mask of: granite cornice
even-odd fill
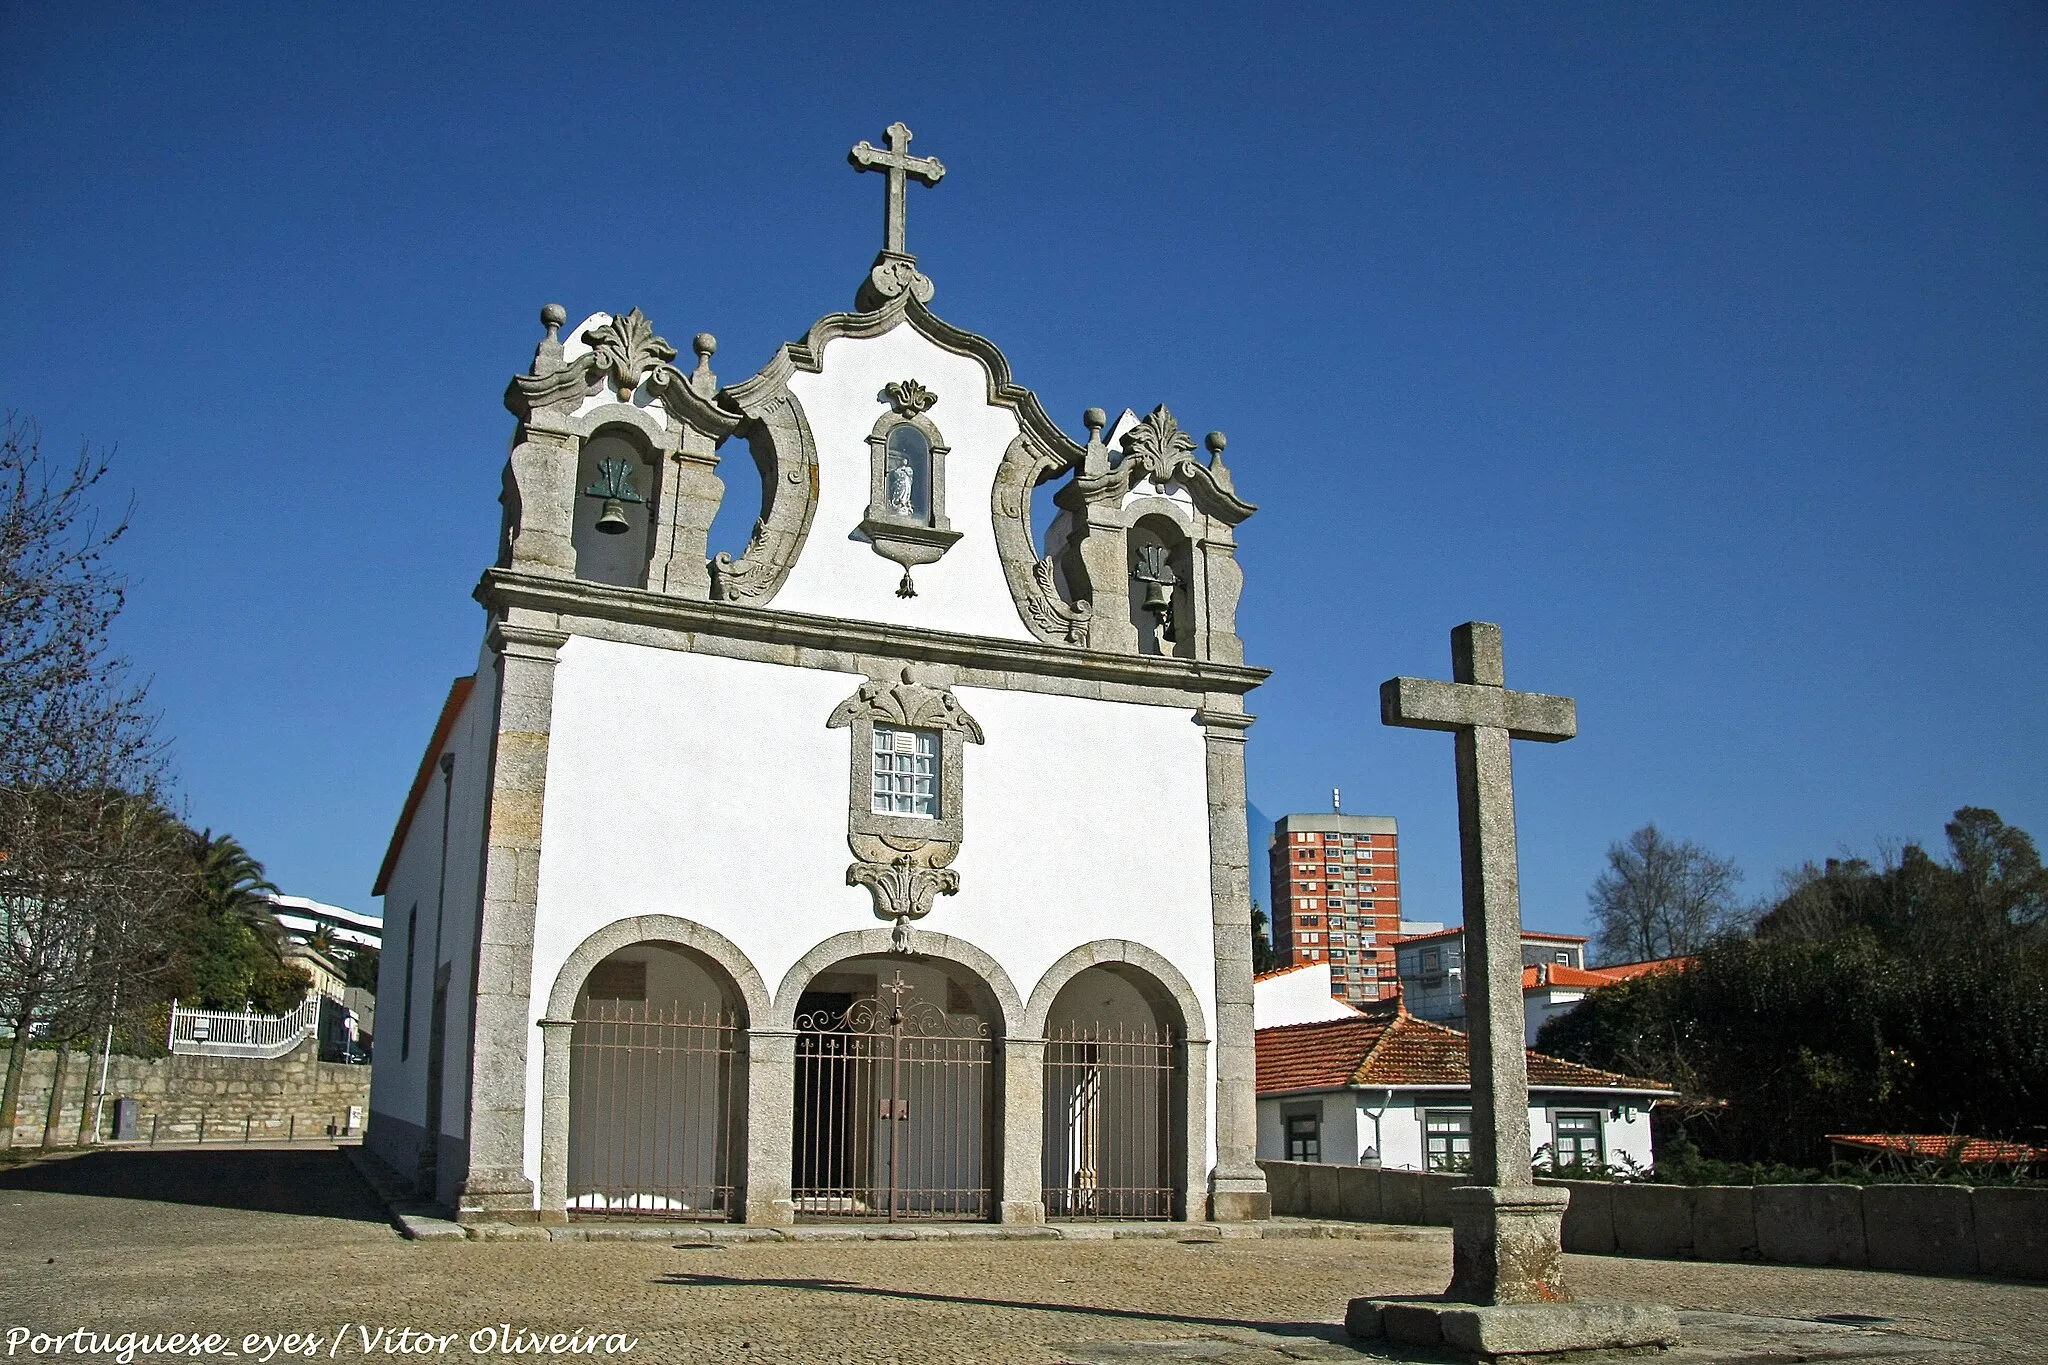
[[[737,603],[690,599],[493,567],[485,571],[473,596],[490,612],[529,611],[562,621],[565,632],[574,633],[569,618],[585,617],[638,628],[636,638],[672,632],[677,639],[664,647],[693,650],[692,636],[705,635],[848,657],[857,655],[957,666],[980,675],[1007,673],[1071,679],[1177,694],[1189,705],[1199,706],[1201,694],[1243,695],[1264,682],[1271,671],[1251,666],[1169,656],[1113,655],[1023,640],[908,628],[882,623],[818,616]]]

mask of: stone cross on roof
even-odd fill
[[[1488,1303],[1553,1301],[1562,1297],[1560,1227],[1564,1201],[1559,1191],[1533,1186],[1524,1028],[1516,840],[1509,741],[1563,742],[1576,736],[1576,706],[1571,698],[1506,690],[1501,629],[1495,624],[1471,622],[1452,631],[1453,682],[1397,677],[1381,685],[1382,720],[1385,725],[1451,731],[1455,736],[1462,862],[1467,1006],[1473,1109],[1471,1159],[1475,1189],[1458,1191],[1463,1202],[1454,1211],[1454,1277],[1450,1295]]]
[[[913,133],[899,120],[885,130],[889,145],[886,151],[877,149],[864,139],[849,151],[849,162],[859,171],[881,170],[887,173],[884,252],[896,255],[907,255],[907,180],[913,178],[928,186],[935,186],[946,172],[937,158],[909,156],[908,149]]]

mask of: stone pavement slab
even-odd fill
[[[339,1152],[106,1154],[0,1170],[0,1328],[218,1332],[224,1334],[345,1331],[329,1362],[397,1365],[383,1346],[364,1347],[363,1332],[415,1329],[450,1339],[441,1365],[509,1365],[515,1357],[471,1352],[468,1335],[508,1323],[518,1332],[622,1332],[636,1343],[629,1353],[577,1356],[590,1365],[751,1362],[966,1362],[1018,1365],[1185,1359],[1241,1364],[1384,1359],[1344,1343],[1340,1318],[1349,1297],[1431,1294],[1444,1288],[1449,1236],[1444,1229],[1402,1229],[1398,1240],[1332,1238],[721,1242],[684,1227],[660,1242],[407,1241]],[[1566,1270],[1579,1294],[1597,1302],[1661,1302],[1681,1308],[1688,1344],[1660,1360],[1676,1365],[1717,1360],[1878,1359],[1937,1363],[2047,1361],[2048,1286],[1867,1271],[1569,1257]]]

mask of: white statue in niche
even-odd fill
[[[887,472],[886,495],[889,510],[894,514],[905,517],[915,516],[913,492],[914,473],[907,461],[898,461]]]

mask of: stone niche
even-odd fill
[[[576,493],[571,536],[576,578],[623,587],[644,588],[653,549],[653,529],[657,522],[657,506],[650,494],[657,488],[660,471],[658,456],[632,427],[614,426],[600,429],[581,445],[574,484]]]

